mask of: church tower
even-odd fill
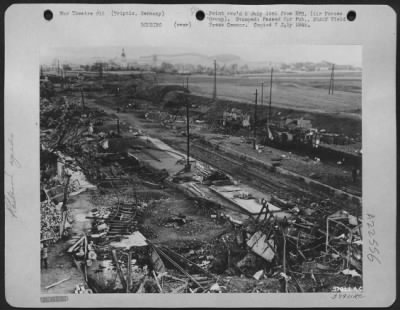
[[[127,68],[127,61],[125,52],[124,48],[122,48],[121,59],[121,65],[123,68]]]

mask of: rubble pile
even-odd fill
[[[345,211],[340,211],[323,218],[325,225],[312,216],[303,216],[297,215],[290,219],[279,220],[270,215],[261,222],[245,228],[247,237],[247,245],[253,253],[261,257],[266,261],[271,263],[269,272],[278,266],[280,270],[278,277],[283,278],[285,292],[291,283],[300,291],[324,291],[329,290],[331,278],[339,278],[341,273],[361,278],[362,268],[361,260],[362,256],[361,220]],[[312,279],[311,285],[306,285],[307,278]],[[303,286],[300,288],[298,276]],[[255,262],[249,264],[254,266]]]
[[[61,213],[59,209],[57,211],[57,207],[52,201],[46,200],[41,203],[41,240],[51,240],[55,242],[60,238],[59,232],[60,226],[61,221],[62,223],[62,218]]]
[[[275,196],[272,200],[284,208],[287,216],[278,216],[277,211],[269,210],[268,202],[263,199],[263,208],[259,214],[248,215],[248,221],[230,222],[232,227],[213,240],[206,242],[188,242],[175,247],[150,242],[153,233],[141,224],[141,217],[152,208],[152,203],[148,204],[132,196],[92,195],[92,200],[97,207],[91,211],[88,217],[93,220],[91,232],[80,239],[80,245],[76,245],[71,251],[75,259],[79,261],[92,288],[97,285],[97,292],[166,293],[205,293],[245,292],[254,293],[277,292],[314,292],[329,291],[341,281],[346,285],[361,286],[362,277],[361,252],[362,248],[361,227],[362,223],[360,219],[342,210],[329,215],[324,203],[319,204],[311,203],[307,209],[296,202],[282,200]],[[176,229],[180,234],[195,236],[200,227],[185,213],[160,217],[159,225]],[[239,195],[242,200],[255,198]]]
[[[92,294],[93,292],[92,290],[86,287],[84,283],[82,283],[77,285],[76,285],[74,293],[77,294]]]

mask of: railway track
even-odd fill
[[[198,145],[192,145],[192,150],[194,148],[201,152],[206,153],[201,160],[215,166],[216,164],[215,159],[217,158],[224,162],[221,166],[221,162],[217,164],[218,168],[230,174],[234,172],[237,173],[243,177],[248,181],[259,181],[264,186],[273,191],[279,191],[286,188],[287,186],[281,183],[278,186],[278,184],[267,179],[265,175],[251,167],[247,163],[243,163],[238,160],[233,159],[227,156],[223,155]],[[234,170],[230,169],[227,165],[231,165]]]
[[[236,159],[217,151],[199,144],[192,140],[191,142],[192,156],[223,171],[236,177],[240,180],[262,191],[269,193],[275,192],[281,199],[291,199],[304,198],[310,201],[319,201],[327,199],[331,201],[330,205],[335,208],[343,208],[346,203],[345,209],[360,210],[360,205],[349,200],[345,201],[342,198],[334,196],[316,188],[311,188],[311,186],[292,178],[262,168],[256,167],[250,163],[244,162],[242,160]],[[184,141],[177,141],[176,136],[169,138],[165,136],[162,140],[174,148],[186,154],[186,144],[181,143]]]
[[[300,198],[303,202],[303,198],[311,202],[317,202],[325,200],[329,200],[330,208],[324,211],[333,212],[344,208],[354,213],[360,211],[360,206],[347,201],[345,207],[342,199],[331,195],[318,189],[308,187],[308,185],[288,177],[261,168],[255,167],[250,163],[246,163],[219,152],[193,142],[191,143],[192,156],[231,175],[233,175],[244,182],[260,190],[269,193],[273,193],[280,198],[288,200]]]
[[[243,162],[202,146],[192,142],[191,148],[194,156],[210,165],[211,165],[216,167],[229,174],[237,175],[242,179],[258,188],[262,190],[267,190],[271,192],[284,193],[289,193],[295,196],[302,195],[310,195],[311,193],[297,184],[292,179],[288,182],[283,182],[284,177],[274,175],[274,173],[258,168],[251,167],[251,164]]]

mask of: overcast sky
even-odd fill
[[[188,53],[196,53],[211,56],[222,54],[230,54],[238,56],[244,61],[281,62],[318,62],[324,60],[338,64],[347,64],[361,67],[362,63],[362,50],[361,46],[355,45],[275,45],[259,44],[251,46],[245,44],[231,45],[220,45],[196,44],[190,47],[186,46],[184,48],[177,46],[118,46],[75,48],[67,47],[63,47],[52,49],[42,50],[41,54],[43,63],[50,62],[53,58],[58,58],[62,61],[77,61],[81,60],[85,61],[93,57],[111,58],[120,57],[122,48],[124,48],[128,59],[135,59],[141,56],[149,56],[153,54],[166,55]]]

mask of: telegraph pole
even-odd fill
[[[254,141],[253,146],[255,150],[256,148],[256,143],[257,133],[256,128],[257,130],[256,122],[257,124],[257,90],[256,88],[255,96],[255,100],[254,117]]]
[[[263,107],[263,92],[264,82],[262,82],[261,85],[261,107]],[[267,120],[267,125],[268,123],[268,118]]]
[[[187,98],[187,96],[185,96],[186,106],[186,126],[187,144],[187,161],[185,169],[186,171],[190,171],[191,167],[190,164],[190,141],[189,122],[189,102]]]
[[[261,106],[263,106],[263,92],[264,82],[262,82],[261,85]]]
[[[333,94],[334,90],[334,64],[332,64],[331,73],[330,82],[328,94]]]
[[[271,112],[272,96],[272,89],[273,73],[273,68],[271,68],[270,82],[270,86],[269,103],[268,120],[268,124],[271,124]]]
[[[216,60],[214,60],[214,83],[213,96],[213,100],[216,100],[217,94],[216,78],[216,72],[217,68],[216,64]]]
[[[63,68],[62,70],[62,78],[61,85],[64,90],[65,84],[65,72]]]
[[[117,130],[118,136],[120,133],[120,121],[118,117],[117,119]]]
[[[188,91],[189,89],[189,76],[187,76],[186,79],[186,87]]]

